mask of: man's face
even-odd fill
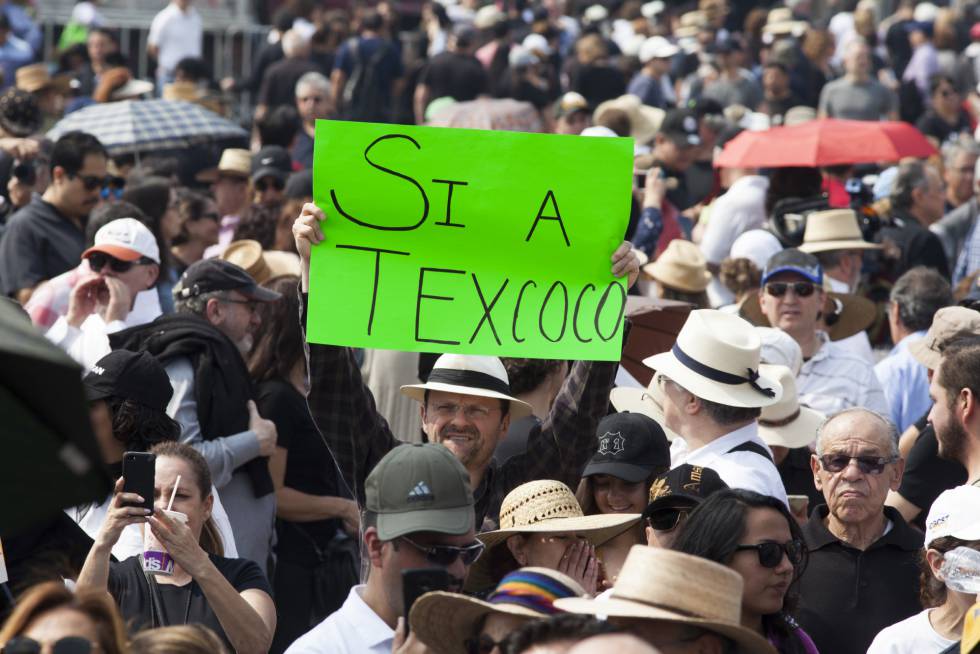
[[[784,94],[788,88],[789,78],[782,69],[776,66],[771,66],[764,69],[762,82],[765,93],[771,96],[780,96]]]
[[[432,567],[435,565],[427,559],[425,554],[404,538],[397,538],[381,545],[381,573],[383,577],[388,603],[395,615],[404,615],[403,598],[402,571],[406,570]],[[466,535],[456,536],[431,532],[419,532],[408,534],[406,538],[423,547],[429,547],[435,545],[445,545],[463,547],[473,544],[476,540],[475,531],[471,529]],[[452,592],[460,592],[469,567],[463,564],[462,558],[457,557],[451,565],[445,568],[453,580],[453,587],[447,589]]]
[[[90,60],[96,63],[102,63],[106,56],[116,51],[116,47],[114,42],[104,34],[97,32],[92,32],[87,39],[87,49]]]
[[[421,407],[423,428],[431,442],[441,443],[451,451],[469,471],[481,471],[488,465],[498,442],[506,434],[510,421],[510,414],[504,415],[500,399],[435,391],[429,391],[428,402]]]
[[[811,465],[817,489],[821,491],[832,515],[841,523],[854,526],[871,523],[880,518],[888,491],[898,489],[904,465],[901,460],[886,464],[880,474],[861,472],[857,461],[852,460],[839,472],[826,471],[815,453],[811,458]],[[868,414],[856,412],[842,415],[825,426],[825,431],[821,444],[823,451],[818,455],[827,456],[840,455],[850,457],[891,457],[890,436],[880,420]]]
[[[322,119],[328,117],[329,113],[329,100],[326,92],[320,88],[312,87],[307,85],[300,88],[299,92],[296,97],[296,103],[298,112],[304,123],[311,124],[317,119]]]
[[[686,625],[659,620],[651,620],[635,618],[624,618],[610,617],[609,622],[626,632],[634,635],[656,648],[663,654],[702,654],[710,652],[720,654],[725,651],[723,638],[713,632]]]
[[[824,304],[824,290],[799,273],[791,272],[784,272],[773,275],[759,291],[759,301],[761,309],[771,325],[786,332],[799,341],[811,337],[817,327],[818,316]],[[804,284],[803,288],[810,288],[813,292],[808,295],[801,295],[797,293],[796,283]],[[784,291],[778,296],[772,294],[779,291]]]
[[[216,304],[213,312],[209,312],[209,321],[235,344],[244,357],[251,351],[255,332],[260,325],[261,319],[256,308],[256,303],[237,291],[228,291],[225,298],[213,300]]]
[[[942,364],[932,376],[930,383],[930,398],[934,401],[928,417],[935,431],[938,445],[938,453],[943,459],[964,462],[969,437],[955,409],[955,397],[951,398],[941,383]]]
[[[54,171],[57,182],[57,196],[55,203],[60,211],[71,217],[80,219],[85,217],[100,201],[100,193],[107,173],[106,158],[100,154],[90,154],[85,156],[82,167],[76,174],[71,175],[58,165]]]
[[[686,408],[692,400],[692,396],[688,391],[671,380],[664,375],[658,373],[657,382],[662,389],[664,420],[664,426],[676,433],[683,435],[688,419],[688,412]]]
[[[913,191],[913,208],[918,216],[928,225],[932,224],[942,218],[945,208],[945,191],[943,182],[936,170],[930,167],[926,171],[927,184],[923,188]]]
[[[285,183],[283,179],[274,175],[267,175],[254,181],[254,187],[253,204],[267,204],[277,202],[282,199],[284,187]]]
[[[859,77],[865,76],[869,73],[871,64],[870,53],[866,45],[854,43],[848,50],[844,62],[846,72],[851,75]]]
[[[212,189],[219,215],[223,217],[229,215],[238,215],[243,209],[248,199],[248,179],[239,176],[225,175],[219,175],[218,179],[212,184]]]
[[[688,168],[693,162],[695,154],[695,147],[685,144],[680,144],[663,134],[656,135],[656,147],[655,158],[661,161],[670,169],[678,172],[682,172]]]
[[[950,195],[955,198],[956,202],[961,204],[969,200],[974,192],[975,168],[977,157],[967,152],[961,151],[944,171],[945,182]]]
[[[133,298],[139,293],[150,288],[155,284],[159,271],[159,265],[152,263],[135,263],[124,272],[118,272],[109,264],[103,265],[98,274],[104,278],[115,278],[121,281],[129,290]]]
[[[671,65],[671,60],[668,58],[655,58],[650,61],[650,63],[653,69],[654,73],[658,78],[669,72]]]

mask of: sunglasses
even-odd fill
[[[896,461],[898,457],[886,457],[864,456],[853,457],[846,455],[827,454],[819,457],[821,465],[827,472],[838,473],[844,470],[849,465],[851,461],[855,461],[860,471],[865,474],[881,474],[885,466]]]
[[[467,638],[464,642],[464,646],[466,650],[467,654],[490,654],[497,646],[503,651],[505,641],[495,641],[486,634],[483,634],[478,637]]]
[[[676,528],[679,524],[682,518],[686,518],[691,509],[681,508],[665,508],[652,511],[648,516],[648,522],[653,529],[657,531],[670,531]]]
[[[95,176],[93,175],[83,176],[76,174],[70,175],[70,177],[77,177],[82,183],[86,191],[92,191],[100,187],[111,185],[116,178],[112,176]]]
[[[97,252],[92,254],[88,258],[89,266],[92,271],[98,273],[107,265],[116,273],[124,273],[130,270],[134,265],[156,263],[150,259],[145,257],[141,257],[135,261],[123,261],[105,253]]]
[[[284,188],[285,184],[283,180],[276,178],[264,178],[259,180],[255,184],[255,189],[259,192],[264,192],[269,189],[274,189],[281,192]]]
[[[484,551],[485,545],[478,541],[466,546],[461,547],[448,545],[421,545],[404,536],[399,539],[408,543],[416,549],[424,554],[428,562],[439,567],[447,567],[453,564],[457,559],[461,559],[465,566],[470,566],[477,560]]]
[[[765,285],[766,292],[770,295],[776,297],[783,297],[791,287],[797,297],[807,297],[812,295],[816,289],[816,285],[810,282],[770,282]]]
[[[793,539],[784,543],[766,542],[753,545],[740,545],[736,547],[736,551],[751,550],[756,550],[760,565],[767,568],[775,568],[781,563],[784,553],[792,565],[799,565],[803,559],[805,547],[802,541]]]
[[[93,644],[85,638],[72,636],[62,638],[51,644],[51,654],[91,654],[94,650]],[[41,643],[31,638],[20,636],[9,640],[0,651],[0,654],[40,654],[43,648]]]

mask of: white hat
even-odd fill
[[[759,421],[759,436],[770,446],[777,446],[791,449],[805,447],[816,439],[818,429],[825,417],[823,414],[800,405],[795,384],[795,375],[787,366],[760,364],[760,373],[778,380],[783,389],[783,396],[779,402],[763,408]]]
[[[932,504],[925,523],[926,527],[924,544],[927,548],[934,540],[943,537],[952,537],[966,541],[980,540],[980,487],[969,485],[963,485],[944,491]]]
[[[473,23],[475,28],[480,29],[489,29],[493,27],[498,23],[506,20],[506,15],[495,5],[487,5],[478,9],[475,15]]]
[[[731,407],[764,407],[777,403],[782,395],[782,388],[776,379],[759,375],[761,340],[750,323],[735,315],[711,309],[701,309],[690,313],[671,350],[645,359],[644,364],[669,378],[697,397]]]
[[[588,7],[583,14],[584,23],[594,23],[601,22],[607,19],[609,15],[608,11],[603,5],[595,4]]]
[[[532,33],[526,36],[521,45],[525,48],[533,53],[548,56],[553,52],[547,40],[542,34]]]
[[[744,232],[734,240],[729,254],[729,258],[746,258],[756,264],[760,271],[764,270],[766,264],[771,257],[784,249],[776,236],[770,232],[760,229],[755,229]]]
[[[512,396],[507,372],[499,358],[490,356],[451,354],[442,354],[437,360],[425,384],[403,385],[400,390],[405,395],[424,403],[425,390],[494,398],[508,400],[510,404],[509,412],[514,420],[530,415],[532,410],[530,405]]]
[[[666,427],[665,422],[663,403],[663,392],[654,375],[646,389],[634,387],[622,386],[613,388],[610,392],[610,402],[618,412],[639,413],[652,419],[660,425],[664,432],[668,441],[672,442],[680,436]]]
[[[639,58],[641,62],[645,64],[654,59],[664,59],[672,57],[679,52],[679,48],[662,36],[651,36],[644,41],[639,51]]]
[[[935,22],[938,16],[939,10],[938,6],[930,2],[921,2],[916,4],[913,15],[913,21],[917,22],[930,23]]]
[[[618,137],[618,135],[611,129],[605,126],[597,125],[586,127],[580,134],[580,136],[593,137]]]
[[[654,18],[664,11],[665,7],[665,3],[661,0],[654,0],[645,3],[641,7],[641,14],[649,20]]]
[[[513,68],[517,68],[529,66],[539,63],[539,58],[527,48],[519,45],[515,45],[511,49],[508,56],[509,65]]]
[[[784,366],[790,369],[794,376],[798,375],[803,363],[803,359],[800,346],[788,333],[776,328],[760,326],[753,327],[763,343],[760,354],[760,362],[766,364]]]
[[[160,263],[160,256],[158,244],[154,236],[144,224],[133,218],[121,218],[110,222],[99,229],[96,233],[93,246],[82,253],[82,258],[88,258],[92,253],[101,252],[123,261],[132,262],[144,257],[156,263]]]

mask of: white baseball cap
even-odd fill
[[[546,37],[540,34],[532,33],[526,36],[521,45],[525,48],[533,53],[548,56],[552,54],[552,50]]]
[[[925,523],[926,529],[924,542],[927,548],[936,538],[953,537],[966,541],[980,540],[980,487],[969,485],[963,485],[948,490],[939,495],[932,505]]]
[[[661,36],[651,36],[644,41],[639,50],[639,58],[642,63],[647,63],[654,59],[667,59],[672,57],[677,54],[680,50],[677,46],[671,43],[665,38]]]
[[[109,222],[98,230],[95,236],[94,245],[82,254],[83,259],[87,258],[96,252],[101,252],[123,261],[135,261],[143,257],[151,260],[156,263],[160,263],[160,256],[158,244],[153,234],[144,224],[133,218],[123,218]]]

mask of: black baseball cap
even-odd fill
[[[663,429],[656,421],[643,414],[626,412],[608,415],[600,421],[597,428],[597,450],[583,472],[582,477],[605,474],[633,483],[645,481],[658,470],[667,469],[670,464],[670,446]]]
[[[701,145],[701,140],[699,130],[698,118],[691,109],[674,109],[668,111],[660,127],[660,132],[676,144],[682,147],[691,147]]]
[[[165,412],[174,392],[164,367],[148,352],[135,352],[127,350],[116,350],[101,358],[82,379],[88,401],[103,400],[109,398],[115,398],[132,401],[150,408]]]
[[[272,176],[285,181],[292,171],[292,160],[287,150],[280,146],[270,145],[262,148],[252,157],[251,166],[251,180],[255,182],[264,177]]]
[[[689,464],[683,464],[657,477],[651,485],[649,491],[649,503],[643,514],[645,519],[654,511],[664,508],[696,507],[712,493],[729,487],[713,469]]]
[[[205,259],[194,263],[187,269],[173,289],[175,299],[180,300],[211,292],[224,291],[237,291],[251,300],[262,302],[277,301],[282,297],[280,293],[262,287],[241,267],[221,259]]]
[[[774,275],[785,272],[792,272],[803,276],[817,285],[822,285],[823,281],[822,267],[816,257],[795,248],[789,248],[776,253],[767,261],[762,278],[761,283],[764,284]]]

